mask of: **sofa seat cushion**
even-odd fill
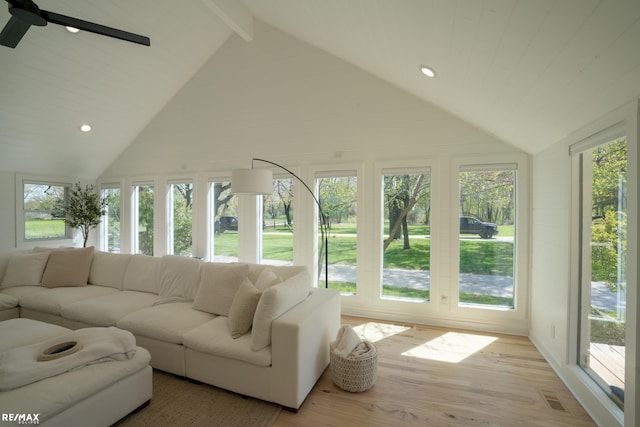
[[[233,359],[260,366],[271,366],[271,347],[270,345],[258,351],[251,351],[251,334],[246,334],[236,339],[233,339],[229,331],[228,320],[227,316],[218,316],[212,320],[203,324],[188,332],[184,335],[183,344],[188,348],[204,353],[226,358]]]
[[[44,292],[48,292],[48,289],[44,288],[40,286],[20,286],[4,289],[2,289],[2,293],[8,295],[12,296],[20,301],[25,297],[38,294]]]
[[[84,299],[93,298],[118,292],[120,292],[114,288],[91,285],[81,287],[64,287],[45,289],[41,292],[34,293],[30,295],[26,295],[19,299],[22,307],[41,312],[57,315],[61,314],[62,307]]]
[[[0,310],[5,310],[13,308],[17,306],[18,304],[18,300],[16,297],[6,294],[0,293]]]
[[[215,317],[214,315],[197,310],[192,309],[192,304],[189,302],[175,302],[173,303],[161,304],[139,310],[129,314],[124,317],[117,322],[117,327],[127,330],[138,336],[142,336],[176,344],[182,344],[184,334],[200,325],[209,321]]]
[[[61,313],[62,317],[98,326],[115,326],[119,320],[128,314],[146,307],[150,307],[160,298],[156,295],[142,292],[130,291],[122,291],[78,301],[62,307]]]

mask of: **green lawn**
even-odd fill
[[[509,276],[513,274],[513,246],[510,242],[461,240],[460,245],[461,273],[468,273]],[[384,253],[384,268],[427,270],[430,268],[430,239],[422,237],[411,239],[411,248],[407,250],[403,249],[403,243],[399,240],[393,242]],[[268,259],[275,259],[289,261],[293,260],[293,235],[286,235],[263,233],[263,258]],[[329,238],[329,256],[331,264],[356,265],[356,237],[351,236],[341,237],[337,235]],[[215,236],[216,255],[237,256],[237,232],[227,232]]]
[[[40,239],[61,238],[65,238],[66,229],[64,219],[52,219],[48,220],[43,219],[39,220],[25,220],[25,239]]]

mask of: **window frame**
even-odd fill
[[[484,325],[483,327],[505,329],[505,324],[509,325],[506,330],[513,329],[514,333],[528,328],[529,278],[529,247],[531,226],[529,222],[530,190],[529,157],[525,154],[494,154],[469,157],[456,157],[452,159],[450,175],[451,182],[449,227],[450,263],[449,275],[451,286],[447,304],[452,315],[466,322],[477,322]],[[460,191],[459,175],[462,170],[493,170],[505,167],[516,170],[515,205],[515,220],[516,218],[514,257],[514,308],[466,305],[458,305],[458,296],[460,291],[459,280],[459,198]]]
[[[191,248],[192,252],[191,257],[196,257],[196,241],[197,220],[198,198],[197,179],[192,176],[182,176],[178,177],[171,177],[166,180],[165,185],[165,210],[164,221],[166,233],[165,234],[165,247],[163,253],[168,254],[175,255],[174,250],[175,237],[173,208],[174,198],[172,191],[174,185],[188,184],[192,184],[192,219],[191,230],[192,244]]]
[[[294,206],[300,206],[298,217],[300,224],[305,217],[304,229],[308,231],[305,235],[306,240],[313,249],[305,254],[306,265],[313,266],[313,286],[318,287],[319,269],[324,268],[324,255],[322,259],[323,265],[318,265],[319,237],[317,232],[319,225],[319,214],[318,207],[304,186],[298,185],[294,190],[294,199],[298,199]],[[364,193],[366,186],[364,175],[364,167],[362,163],[338,163],[331,165],[313,165],[308,168],[308,176],[305,181],[314,192],[315,197],[319,199],[319,189],[317,183],[318,179],[334,177],[354,176],[357,182],[356,205],[358,211],[364,212],[363,207],[365,202]],[[366,235],[365,230],[366,219],[360,214],[356,225],[357,235],[356,259],[358,263],[366,257],[362,236]],[[362,269],[357,269],[356,276],[356,294],[341,294],[343,300],[357,298],[365,287],[357,284],[366,282]],[[331,258],[331,242],[329,238],[329,262]],[[302,243],[294,240],[294,245]]]
[[[48,246],[72,246],[76,235],[76,231],[65,223],[65,237],[60,238],[30,239],[26,239],[25,234],[26,228],[25,221],[24,198],[24,184],[35,184],[59,186],[66,187],[69,191],[77,180],[65,177],[55,177],[39,175],[20,174],[16,174],[16,185],[15,196],[16,216],[15,220],[16,238],[16,248],[23,248],[32,247],[40,243],[45,244]]]
[[[124,201],[123,193],[124,193],[122,182],[118,181],[102,181],[98,186],[101,197],[104,197],[103,191],[118,189],[120,198],[120,252],[117,253],[123,253],[123,241],[124,235],[123,230],[125,221],[124,214],[125,210],[123,205]],[[102,250],[100,251],[109,252],[108,231],[108,209],[106,214],[101,217],[101,221],[99,227],[99,233],[97,246]]]

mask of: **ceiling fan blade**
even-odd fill
[[[12,16],[11,17],[5,26],[0,34],[0,44],[11,48],[15,48],[20,41],[31,25],[16,18]]]
[[[60,25],[73,27],[82,30],[119,39],[143,45],[150,46],[150,40],[148,37],[136,34],[113,28],[71,17],[44,10],[40,10],[45,18],[48,22]]]

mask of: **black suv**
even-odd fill
[[[460,218],[460,234],[477,234],[481,237],[485,239],[489,239],[498,234],[498,228],[496,224],[492,223],[483,222],[474,217],[464,216]]]
[[[223,216],[218,220],[216,220],[214,225],[216,233],[223,233],[228,230],[237,231],[238,229],[238,221],[237,217],[233,216]]]

